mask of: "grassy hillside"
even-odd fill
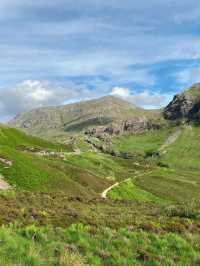
[[[159,204],[165,203],[165,201],[161,198],[158,197],[147,191],[142,189],[134,184],[133,180],[130,179],[125,182],[123,182],[118,186],[114,188],[108,193],[108,197],[114,199],[122,200],[124,199],[129,200],[133,200],[145,202],[153,202]]]
[[[173,167],[181,169],[192,170],[196,170],[200,169],[199,159],[200,157],[200,129],[199,127],[191,126],[186,126],[182,128],[182,131],[181,135],[174,144],[169,147],[168,146],[167,152],[163,155],[161,159],[164,161],[168,163]]]
[[[10,223],[12,224],[0,227],[1,248],[0,251],[0,265],[7,265],[11,266],[15,263],[21,263],[21,265],[46,266],[56,265],[60,266],[73,265],[71,266],[82,265],[161,265],[196,265],[200,262],[199,247],[199,231],[200,225],[199,216],[200,214],[198,205],[172,205],[164,207],[148,201],[104,200],[97,199],[89,200],[82,198],[68,198],[64,193],[54,194],[24,192],[23,191],[14,193],[0,193],[0,224]]]
[[[183,126],[181,129],[181,133],[174,142],[166,146],[162,152],[159,151],[163,144],[171,136],[177,131],[177,128],[162,129],[162,130],[156,132],[149,132],[145,134],[134,136],[134,135],[118,137],[113,142],[114,149],[122,151],[128,151],[129,153],[142,155],[152,166],[151,170],[148,174],[138,176],[134,179],[134,183],[142,189],[167,200],[182,201],[189,201],[192,199],[200,199],[199,193],[200,189],[199,173],[200,143],[199,145],[200,128],[192,126]],[[125,186],[125,192],[128,188],[129,193],[121,192],[121,187],[117,188],[119,194],[126,194],[125,199],[129,194],[130,199],[134,197],[130,192],[130,187]],[[112,193],[114,193],[115,189]]]
[[[113,149],[118,151],[131,153],[136,156],[126,159],[92,151],[83,143],[78,146],[84,148],[78,152],[73,152],[74,147],[66,145],[54,144],[37,138],[31,137],[15,129],[0,126],[0,164],[0,172],[13,187],[8,191],[0,191],[0,237],[1,241],[0,258],[0,266],[12,266],[16,263],[25,266],[68,266],[95,265],[99,266],[134,265],[200,265],[200,259],[199,248],[200,244],[199,233],[200,224],[199,191],[199,144],[200,128],[194,127],[181,127],[181,134],[158,154],[161,146],[178,128],[164,129],[139,135],[120,136],[113,140]],[[119,182],[119,186],[110,191],[107,199],[102,199],[99,194],[115,182]],[[42,156],[42,152],[48,155]]]
[[[154,151],[158,150],[165,140],[165,139],[175,130],[170,128],[168,129],[165,128],[160,130],[154,131],[150,131],[143,134],[135,135],[126,135],[118,137],[113,140],[113,148],[116,150],[123,152],[128,152],[143,155],[143,156],[148,152]]]
[[[7,146],[12,148],[16,148],[19,145],[30,145],[31,147],[40,148],[45,148],[58,151],[63,149],[66,150],[67,150],[71,147],[69,147],[59,144],[52,143],[39,138],[33,137],[22,132],[13,128],[10,128],[4,125],[0,124],[0,145],[3,146]]]
[[[182,128],[182,132],[180,137],[171,145],[167,148],[165,153],[158,158],[159,164],[168,166],[166,168],[161,167],[156,169],[147,177],[137,179],[137,183],[144,188],[147,188],[154,193],[158,193],[166,197],[172,198],[176,200],[190,200],[200,198],[199,193],[200,189],[199,170],[200,146],[199,142],[200,128],[196,127],[187,126]]]
[[[3,126],[0,126],[0,158],[4,159],[12,164],[11,166],[6,165],[6,163],[0,160],[0,172],[8,182],[10,184],[17,187],[34,191],[42,191],[46,192],[55,191],[64,191],[69,195],[93,195],[100,192],[116,178],[121,178],[121,174],[126,170],[120,164],[108,155],[98,154],[87,152],[77,155],[72,152],[70,147],[65,145],[55,144],[33,137],[31,137],[17,130]],[[37,153],[40,152],[46,152],[53,155],[42,156]]]

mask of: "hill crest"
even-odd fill
[[[154,114],[158,112],[156,111],[147,110],[137,107],[131,103],[117,97],[113,96],[105,96],[100,98],[86,101],[59,106],[37,108],[30,111],[19,114],[7,124],[11,126],[23,130],[30,134],[42,137],[51,136],[55,136],[62,135],[67,132],[80,132],[89,128],[94,127],[108,125],[117,123],[117,124],[134,117],[154,117]]]

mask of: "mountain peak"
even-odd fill
[[[42,137],[55,136],[60,135],[64,135],[70,132],[80,132],[85,130],[91,127],[95,127],[109,125],[132,118],[145,116],[147,117],[152,116],[151,112],[135,106],[131,103],[118,97],[112,95],[108,95],[100,98],[56,107],[47,107],[39,108],[26,112],[20,114],[10,121],[9,125],[25,131],[30,134]]]
[[[132,108],[140,108],[136,106],[132,103],[118,96],[112,95],[107,95],[105,96],[104,96],[100,98],[96,99],[96,101],[109,103],[113,104],[126,105],[131,107]]]

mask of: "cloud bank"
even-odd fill
[[[20,83],[14,87],[8,88],[5,90],[0,91],[0,116],[5,117],[3,118],[13,116],[18,113],[30,110],[36,108],[46,106],[52,106],[64,104],[66,102],[71,101],[74,99],[79,99],[82,97],[86,98],[91,94],[87,88],[75,86],[71,83],[67,84],[66,87],[54,85],[54,84],[44,81],[31,80],[27,80],[21,83]]]
[[[91,99],[99,97],[104,95],[99,95],[97,91],[92,91],[87,89],[87,87],[80,86],[70,83],[65,86],[60,86],[44,81],[31,80],[27,80],[14,87],[8,88],[5,92],[5,90],[0,91],[0,115],[4,120],[9,118],[13,116],[18,113],[45,106],[53,106],[65,104],[82,100]],[[108,95],[108,94],[119,97],[132,103],[138,106],[146,108],[159,107],[165,104],[166,100],[166,95],[162,95],[157,93],[151,93],[147,90],[139,93],[134,92],[127,88],[115,87],[110,90],[105,91],[105,95]]]
[[[0,47],[0,120],[19,112],[42,106],[59,104],[77,100],[96,97],[111,93],[127,99],[138,105],[149,108],[162,106],[170,97],[184,86],[190,85],[194,82],[200,81],[199,75],[200,63],[200,37],[199,33],[200,19],[200,2],[196,0],[184,0],[180,1],[142,0],[138,1],[126,0],[126,3],[118,0],[79,0],[75,2],[71,0],[59,0],[55,1],[43,0],[34,1],[30,0],[0,0],[0,34],[1,38]]]
[[[127,88],[118,87],[114,87],[111,92],[110,94],[114,96],[116,96],[128,101],[138,106],[146,108],[158,108],[163,106],[166,105],[168,100],[173,96],[166,94],[165,95],[158,93],[153,93],[147,90],[137,93]]]

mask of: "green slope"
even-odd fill
[[[163,149],[159,156],[151,157],[152,154],[156,154],[164,142],[178,130],[178,128],[172,128],[164,129],[154,132],[150,132],[136,136],[132,135],[119,137],[113,140],[113,145],[114,149],[120,151],[127,152],[145,157],[148,164],[152,165],[151,171],[145,175],[141,175],[134,179],[134,183],[142,189],[154,194],[154,195],[168,200],[181,201],[191,201],[191,199],[200,199],[200,187],[199,170],[200,166],[199,162],[200,154],[200,128],[193,126],[184,126],[180,127],[181,133],[174,142],[171,143]],[[127,193],[121,191],[121,187],[115,189],[113,193],[117,192],[121,194],[126,194],[125,198],[129,197],[130,199],[134,197],[134,193],[130,193],[130,187],[124,184],[125,190],[129,189]]]
[[[114,139],[113,140],[113,148],[116,150],[123,152],[128,152],[137,154],[144,155],[148,152],[154,151],[158,150],[168,136],[172,133],[174,129],[168,129],[167,128],[163,129],[154,131],[150,131],[146,133],[137,135],[126,135],[118,137]]]
[[[85,148],[83,152],[79,154],[73,153],[71,147],[52,143],[28,136],[17,130],[0,126],[0,157],[12,161],[12,165],[8,167],[1,161],[0,170],[6,180],[19,188],[10,192],[0,192],[0,225],[0,245],[0,266],[11,266],[15,264],[36,266],[97,265],[119,266],[126,265],[199,265],[200,261],[199,246],[200,210],[198,202],[191,202],[192,195],[198,200],[199,189],[198,173],[199,143],[200,129],[187,127],[182,129],[182,133],[176,141],[166,148],[166,152],[159,157],[150,158],[145,155],[157,150],[176,129],[168,129],[142,135],[117,138],[114,143],[121,151],[139,154],[140,162],[135,158],[126,160],[113,157],[107,154],[91,152]],[[110,192],[113,199],[104,200],[99,197],[100,192],[115,182],[138,175],[138,178],[126,183]],[[42,157],[29,151],[31,148],[56,152],[57,156]],[[179,201],[188,200],[188,204],[172,204],[164,199]],[[65,155],[64,159],[59,157],[60,152]],[[158,167],[162,164],[169,167]],[[182,157],[184,164],[180,163]]]
[[[193,199],[200,199],[200,186],[199,171],[200,167],[199,163],[200,153],[200,143],[199,139],[200,133],[200,128],[198,127],[186,126],[182,128],[182,133],[175,142],[170,145],[160,157],[156,158],[157,165],[166,166],[167,167],[158,167],[147,176],[141,178],[137,178],[136,183],[142,187],[142,188],[147,189],[153,193],[172,199],[180,201],[190,201]]]
[[[69,195],[78,195],[91,196],[101,192],[106,187],[116,179],[122,179],[128,170],[119,159],[115,159],[108,155],[85,151],[78,155],[72,152],[71,147],[59,144],[55,144],[33,137],[27,135],[15,129],[2,126],[0,128],[0,157],[13,164],[9,166],[0,160],[0,172],[8,182],[10,184],[17,187],[34,191],[42,191],[46,192],[63,191]],[[32,148],[34,151],[53,152],[56,154],[49,156],[41,156],[34,152],[31,152]]]

